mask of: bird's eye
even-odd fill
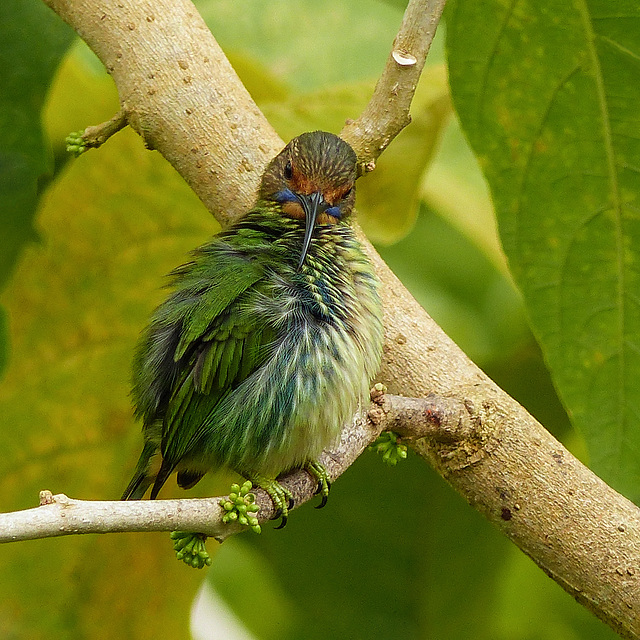
[[[287,161],[287,162],[284,169],[284,175],[287,180],[290,180],[292,177],[293,171],[292,173],[292,168],[291,161]]]

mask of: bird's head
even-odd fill
[[[282,215],[305,222],[305,233],[299,263],[299,269],[304,263],[316,224],[335,224],[346,219],[352,212],[355,200],[356,154],[347,143],[337,136],[330,133],[316,131],[303,134],[293,139],[271,162],[264,173],[260,189],[260,199],[280,203]]]

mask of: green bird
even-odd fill
[[[133,396],[136,417],[143,421],[144,447],[133,477],[122,499],[141,499],[150,486],[153,500],[172,472],[177,470],[177,484],[190,489],[209,471],[227,466],[270,494],[283,527],[292,504],[291,494],[276,481],[280,474],[303,467],[318,479],[323,507],[329,490],[327,473],[317,461],[323,449],[336,443],[342,428],[368,394],[369,384],[380,364],[383,336],[378,280],[349,223],[355,201],[356,155],[347,143],[333,134],[317,131],[295,137],[269,164],[263,175],[256,205],[237,223],[194,251],[192,261],[172,271],[174,292],[156,310],[138,344],[133,369]]]

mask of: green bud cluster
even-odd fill
[[[247,481],[241,486],[235,482],[231,487],[231,491],[228,497],[221,499],[219,503],[226,512],[222,519],[223,523],[227,524],[237,522],[242,525],[250,527],[255,533],[261,533],[261,529],[256,514],[259,510],[259,506],[255,502],[255,494],[251,493],[252,485],[251,481]]]
[[[383,432],[369,448],[382,456],[383,461],[391,466],[395,466],[399,461],[407,458],[407,447],[400,442],[400,437],[397,433],[391,432]]]
[[[178,531],[174,531],[170,533],[177,559],[194,568],[202,569],[205,566],[210,566],[212,561],[205,547],[206,536],[204,534]]]
[[[87,150],[87,147],[83,135],[84,131],[75,131],[77,132],[72,132],[65,138],[67,152],[72,154],[76,157],[80,156],[83,153]]]

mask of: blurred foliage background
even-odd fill
[[[639,116],[632,108],[638,89],[638,8],[629,3],[613,17],[595,0],[559,8],[555,2],[474,2],[454,0],[449,4],[412,109],[413,122],[381,157],[377,171],[358,182],[359,220],[385,259],[422,304],[472,358],[574,452],[620,489],[637,500],[638,391],[633,383],[639,324],[636,320],[638,150],[631,131]],[[41,488],[89,499],[115,499],[126,485],[142,444],[138,425],[133,424],[127,392],[133,343],[151,311],[163,296],[164,275],[219,227],[173,169],[126,129],[101,148],[73,161],[63,149],[66,134],[108,119],[119,106],[113,84],[91,52],[38,0],[4,0],[0,7],[0,499],[2,511],[32,507]],[[214,565],[206,573],[189,570],[174,560],[168,534],[85,536],[7,545],[0,549],[0,638],[235,638],[280,639],[349,638],[565,640],[615,637],[489,525],[420,460],[413,458],[391,470],[368,452],[335,484],[326,510],[300,509],[282,531],[240,536],[215,549]],[[315,1],[311,0],[199,0],[197,6],[253,96],[284,139],[316,127],[339,132],[346,118],[356,117],[367,102],[401,19],[404,0]],[[201,483],[190,495],[226,493],[230,478],[220,474]],[[458,115],[487,175],[495,204],[460,126]],[[525,296],[517,291],[496,233],[496,213],[511,270]],[[606,418],[591,424],[594,402],[606,402]],[[554,382],[579,429],[574,430],[554,388]],[[445,63],[445,25],[453,105]]]

